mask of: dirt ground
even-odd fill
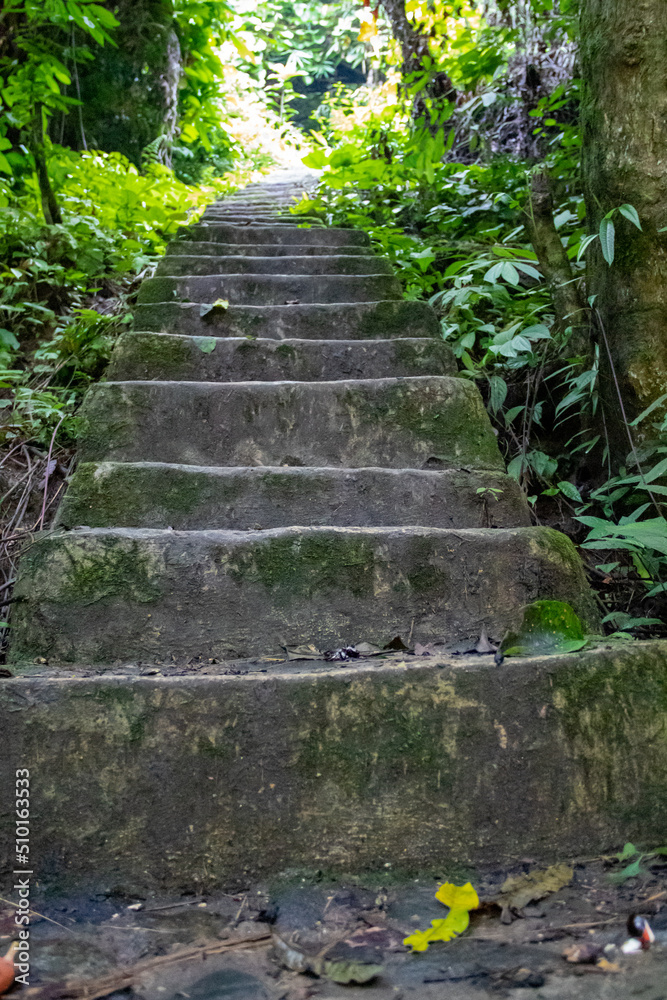
[[[505,911],[505,923],[495,901],[506,878],[536,870],[529,859],[509,870],[450,873],[398,882],[387,872],[386,880],[308,881],[295,875],[276,883],[206,896],[126,898],[109,891],[66,898],[46,895],[37,903],[31,930],[32,959],[30,997],[39,1000],[109,996],[117,1000],[333,1000],[477,999],[483,997],[602,1000],[667,1000],[667,864],[658,856],[645,860],[641,874],[618,885],[610,879],[621,865],[608,859],[573,861],[570,884],[515,911]],[[434,897],[435,890],[445,879],[460,884],[471,878],[482,904],[472,915],[470,926],[456,941],[432,943],[426,952],[414,953],[403,945],[403,937],[448,913]],[[630,956],[618,948],[628,936],[626,921],[631,912],[646,915],[656,936],[650,949]],[[332,981],[328,976],[371,966],[378,967],[376,976],[363,986]],[[587,965],[568,962],[562,952],[585,944],[593,961]],[[9,943],[13,925],[13,910],[0,911],[0,933]],[[14,987],[9,997],[26,996],[25,987]],[[315,972],[292,971],[308,962]]]

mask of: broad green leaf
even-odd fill
[[[624,204],[619,207],[620,214],[634,225],[641,231],[642,227],[637,210],[630,204]]]
[[[581,495],[576,486],[568,481],[561,481],[557,483],[558,488],[562,494],[572,500],[583,503]]]
[[[618,885],[630,878],[639,876],[643,873],[642,864],[642,855],[639,858],[619,871],[614,872],[608,876],[608,880]]]
[[[605,217],[600,223],[599,234],[600,242],[603,256],[607,264],[611,266],[614,260],[615,252],[615,229],[613,221]]]
[[[204,353],[210,353],[215,349],[217,342],[215,338],[211,337],[194,337],[193,340],[197,347]]]
[[[503,405],[507,396],[508,390],[508,386],[504,379],[499,376],[493,375],[488,378],[489,386],[489,405],[493,413],[496,413]]]

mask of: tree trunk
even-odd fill
[[[426,71],[424,65],[425,57],[430,56],[428,36],[416,31],[406,15],[404,0],[381,0],[382,4],[390,22],[394,38],[399,42],[403,60],[402,74],[405,82],[409,85],[410,79]],[[432,112],[437,110],[444,100],[453,101],[456,96],[456,91],[448,75],[443,70],[431,73],[424,86],[415,96],[413,102],[413,119],[422,119],[427,126],[431,126]]]
[[[569,343],[571,353],[586,358],[592,354],[586,303],[578,285],[565,249],[554,223],[552,199],[547,172],[538,172],[532,175],[527,229],[551,296],[556,320],[556,329],[561,333],[570,328],[571,332]]]
[[[45,146],[44,122],[42,104],[36,104],[30,128],[30,150],[34,159],[41,199],[43,213],[45,221],[48,225],[62,224],[62,216],[48,175]]]
[[[617,214],[616,256],[611,268],[604,260],[597,242],[591,245],[588,294],[595,294],[600,321],[601,391],[614,461],[621,464],[630,448],[622,410],[629,420],[667,390],[667,234],[658,231],[667,224],[667,25],[664,0],[583,0],[581,18],[582,63],[584,83],[582,110],[583,140],[583,165],[587,210],[591,232],[596,233],[603,215],[626,202],[637,208],[643,229],[641,233]]]

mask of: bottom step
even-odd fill
[[[280,652],[281,646],[314,643],[322,650],[365,640],[382,645],[398,634],[422,642],[476,639],[484,628],[496,639],[517,622],[522,606],[537,599],[551,597],[567,601],[592,625],[597,617],[576,550],[566,536],[547,528],[488,529],[366,528],[295,527],[256,532],[97,528],[39,536],[22,556],[11,649],[11,662],[106,663],[129,661],[186,663],[197,657],[222,659]]]
[[[246,883],[253,878],[378,873],[379,882],[425,871],[443,876],[481,862],[498,866],[527,856],[545,864],[574,855],[598,855],[626,842],[663,844],[667,822],[667,743],[663,735],[667,708],[667,642],[627,642],[575,654],[508,660],[498,669],[490,657],[431,658],[382,663],[284,665],[267,671],[248,664],[224,676],[38,676],[0,680],[0,802],[0,867],[8,873],[15,868],[15,797],[17,768],[31,771],[30,860],[41,884],[140,898],[143,890],[197,893]]]

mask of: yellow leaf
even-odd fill
[[[479,899],[473,885],[469,882],[462,886],[457,886],[451,883],[445,883],[438,889],[435,895],[438,900],[451,909],[446,918],[433,920],[431,928],[425,931],[416,931],[404,940],[404,944],[412,947],[414,951],[425,951],[432,941],[450,941],[467,929],[469,922],[469,911],[479,906]]]
[[[431,928],[425,931],[416,931],[411,935],[405,938],[403,942],[406,946],[411,946],[415,952],[425,951],[433,941],[450,941],[467,929],[469,922],[469,914],[467,910],[451,910],[445,919],[432,920]]]
[[[362,23],[358,37],[358,41],[364,42],[367,41],[369,42],[379,34],[376,22],[374,21],[366,21]]]
[[[454,910],[468,910],[476,909],[479,905],[479,900],[478,895],[470,882],[460,887],[450,883],[445,883],[436,891],[435,896],[440,902]]]

